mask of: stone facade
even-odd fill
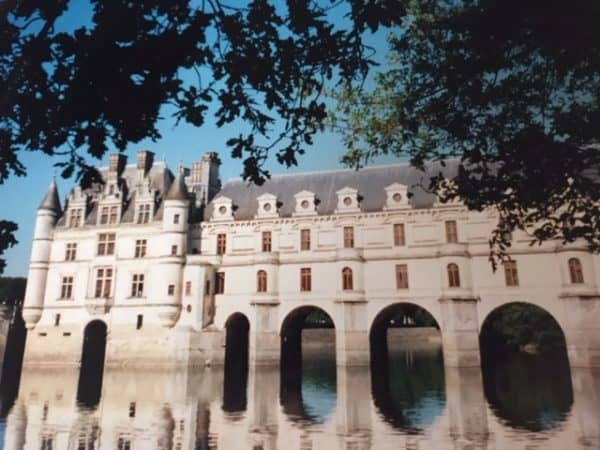
[[[135,165],[127,165],[123,155],[112,155],[109,167],[99,169],[106,183],[84,190],[74,188],[62,208],[53,182],[38,211],[24,311],[28,331],[25,365],[79,364],[86,324],[97,319],[107,324],[107,366],[165,366],[218,364],[223,361],[225,334],[229,317],[239,312],[249,320],[250,361],[257,365],[279,362],[282,327],[301,310],[314,306],[326,312],[335,323],[338,365],[368,364],[369,358],[369,332],[394,304],[413,302],[432,314],[441,329],[446,365],[464,367],[479,365],[479,331],[487,316],[498,307],[513,302],[529,302],[552,314],[565,334],[572,366],[600,366],[600,259],[578,244],[565,246],[556,241],[533,247],[527,234],[516,233],[512,238],[511,254],[515,265],[493,272],[488,261],[488,238],[498,218],[493,211],[469,212],[462,203],[440,204],[435,197],[416,186],[427,176],[404,164],[360,169],[275,176],[259,188],[236,179],[220,186],[217,154],[208,153],[189,170],[180,167],[174,177],[164,163],[155,163],[150,152],[142,151]],[[450,177],[456,168],[451,163],[445,168],[431,164],[428,173],[443,170]]]

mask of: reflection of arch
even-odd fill
[[[107,326],[103,321],[96,319],[88,323],[85,328],[83,340],[77,398],[79,402],[87,406],[92,407],[96,406],[100,400],[103,374],[106,345]]]
[[[441,347],[425,349],[408,349],[401,355],[395,354],[393,358],[389,358],[388,345],[388,327],[393,326],[414,326],[414,324],[404,324],[404,317],[409,317],[415,321],[418,326],[429,326],[439,329],[439,325],[431,313],[421,306],[413,303],[395,303],[381,310],[373,320],[369,334],[371,359],[372,394],[375,406],[387,422],[394,427],[408,434],[420,433],[431,425],[443,412],[446,402],[443,354]]]
[[[480,346],[484,391],[491,408],[496,416],[514,427],[536,432],[555,428],[563,421],[570,411],[573,401],[571,378],[564,333],[559,323],[551,313],[538,305],[522,302],[511,302],[500,306],[491,311],[483,320],[480,333]],[[525,345],[536,342],[540,348],[533,354],[522,351]]]
[[[236,312],[229,316],[225,324],[226,332],[225,355],[224,382],[223,410],[232,413],[245,411],[247,404],[248,357],[249,339],[249,331],[250,325],[246,316],[242,313]]]
[[[388,354],[387,331],[391,324],[397,326],[397,316],[408,315],[414,316],[417,315],[427,321],[433,327],[440,329],[438,322],[431,313],[420,305],[407,302],[401,302],[389,305],[380,311],[376,316],[372,322],[369,334],[371,361],[378,363],[380,359],[384,364],[387,360]]]
[[[331,328],[335,326],[331,317],[326,311],[318,307],[306,305],[292,310],[284,319],[281,326],[281,366],[280,400],[284,412],[293,422],[310,423],[323,423],[336,407],[336,367],[335,356],[326,351],[310,355],[308,361],[303,361],[302,348],[302,329],[307,328]],[[307,318],[312,322],[308,325]]]

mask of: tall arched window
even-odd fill
[[[582,264],[578,258],[571,258],[568,262],[571,283],[575,284],[579,284],[584,283],[584,279],[583,275]]]
[[[450,263],[447,267],[448,279],[449,287],[460,287],[460,278],[458,265],[454,263]]]
[[[353,274],[351,269],[347,267],[345,267],[342,271],[343,290],[353,290]]]
[[[257,272],[257,291],[260,292],[266,292],[267,290],[267,275],[266,271],[262,270],[261,270]]]

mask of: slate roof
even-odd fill
[[[188,191],[185,182],[184,175],[180,173],[171,184],[171,185],[165,198],[165,200],[184,200],[188,199]]]
[[[39,209],[44,209],[53,211],[60,215],[61,211],[61,207],[56,184],[55,180],[52,181],[44,198],[38,208]]]
[[[381,166],[370,166],[357,170],[349,169],[278,175],[274,175],[261,186],[257,186],[239,179],[229,180],[205,209],[205,220],[210,220],[213,212],[213,202],[220,197],[232,198],[236,220],[250,220],[255,217],[258,205],[257,197],[265,193],[273,193],[281,204],[280,217],[290,217],[295,209],[295,194],[304,190],[314,192],[318,201],[317,212],[324,215],[333,214],[338,202],[337,191],[345,187],[355,188],[362,198],[361,210],[366,212],[381,211],[386,201],[385,187],[395,183],[406,185],[412,196],[408,202],[415,208],[430,207],[436,199],[434,194],[425,192],[418,184],[427,186],[429,177],[441,171],[447,177],[455,176],[458,166],[459,160],[448,160],[445,168],[438,163],[427,164],[425,172],[421,172],[407,163]]]

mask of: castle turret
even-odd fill
[[[182,167],[170,187],[164,199],[163,223],[161,241],[161,257],[158,267],[160,271],[159,277],[163,286],[157,290],[158,294],[152,300],[162,304],[164,310],[159,313],[164,326],[173,326],[181,305],[181,282],[182,270],[187,250],[187,239],[189,204],[189,196],[184,177],[184,171]]]
[[[47,192],[38,209],[37,214],[29,269],[27,286],[23,310],[23,317],[28,329],[32,329],[39,320],[41,316],[52,241],[52,237],[55,223],[62,212],[56,184],[54,179],[49,187]]]

